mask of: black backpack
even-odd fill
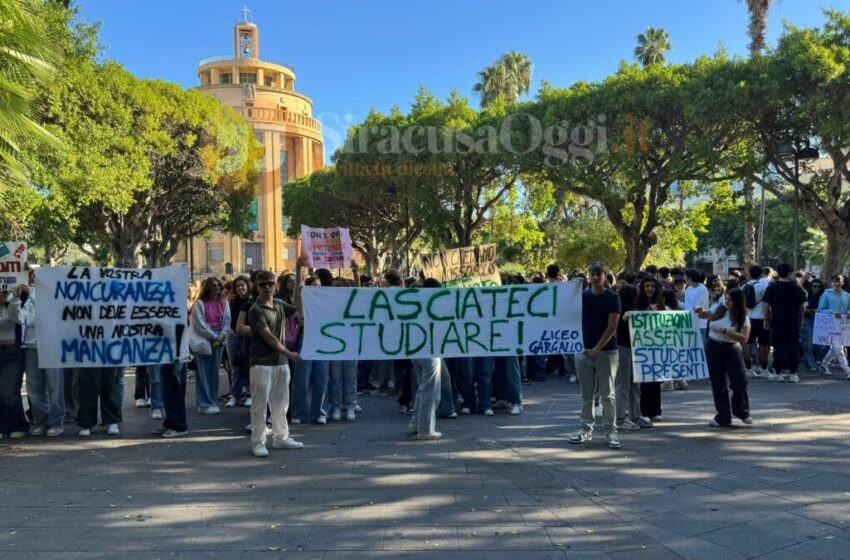
[[[760,302],[756,300],[756,296],[755,285],[757,281],[752,280],[746,283],[742,288],[745,304],[748,309],[752,309],[756,307]]]

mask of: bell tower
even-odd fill
[[[258,29],[256,25],[250,21],[250,11],[246,6],[241,10],[243,15],[243,21],[237,24],[234,29],[234,58],[238,59],[242,58],[247,59],[259,59],[259,50]]]

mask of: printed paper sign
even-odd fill
[[[815,313],[813,336],[812,340],[813,344],[827,346],[850,346],[850,323],[845,316],[838,318],[835,317],[833,312],[824,312]]]
[[[629,321],[635,382],[653,382],[692,379],[696,380],[708,378],[708,372],[702,335],[699,329],[699,322],[695,315],[688,311],[630,311]]]
[[[313,268],[347,268],[353,258],[352,244],[348,228],[313,228],[301,225],[302,254],[308,257],[307,266]]]
[[[581,283],[577,282],[451,289],[441,288],[382,289],[307,287],[302,291],[305,316],[304,324],[305,332],[301,356],[308,360],[385,360],[406,358],[573,354],[583,352]]]
[[[501,280],[496,262],[496,244],[487,244],[446,250],[435,253],[421,255],[424,275],[443,282],[445,287],[501,286]]]
[[[4,242],[0,242],[0,289],[7,291],[11,291],[15,286],[28,283],[28,273],[25,269],[27,258],[27,243],[18,241],[8,241]]]
[[[188,269],[185,264],[156,269],[130,269],[79,267],[41,268],[36,275],[35,290],[38,358],[40,367],[49,368],[76,367],[107,367],[171,363],[188,358],[187,321],[187,302]]]

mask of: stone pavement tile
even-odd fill
[[[211,528],[206,531],[215,532],[220,538],[214,549],[218,551],[237,550],[243,551],[252,550],[262,551],[271,549],[284,550],[293,550],[306,549],[311,527],[288,527],[275,525],[270,527],[256,528],[243,527],[235,528]]]
[[[791,538],[795,538],[801,541],[816,539],[830,535],[835,529],[832,525],[826,524],[797,515],[791,512],[757,518],[748,524],[754,526],[769,532]]]
[[[492,525],[490,526],[476,526],[458,527],[459,547],[464,550],[553,550],[554,547],[544,527],[529,527],[522,525]]]
[[[755,557],[759,560],[807,560],[807,557],[795,553],[789,549],[782,549]]]
[[[464,506],[434,507],[430,509],[430,521],[433,526],[459,526],[514,524],[523,524],[520,508],[511,506],[467,505]]]
[[[324,492],[323,504],[334,506],[363,506],[380,504],[381,505],[386,505],[388,493],[386,490],[372,489],[332,489],[329,491]]]
[[[521,506],[518,509],[524,523],[529,526],[562,526],[568,523],[557,516],[548,508],[541,506]]]
[[[491,550],[484,551],[464,550],[462,551],[412,551],[410,554],[410,560],[517,560],[520,555],[523,560],[567,560],[566,553],[559,551],[549,551],[527,550],[520,551],[512,550],[499,551]]]
[[[454,490],[449,489],[433,491],[424,489],[412,488],[387,489],[387,506],[394,506],[400,505],[430,508],[428,507],[451,506],[457,505]]]
[[[507,506],[508,503],[504,494],[501,490],[484,488],[478,489],[470,489],[461,486],[462,489],[454,489],[456,504],[459,506],[475,505],[486,506]]]
[[[458,532],[455,527],[424,527],[402,526],[387,527],[382,548],[387,551],[394,550],[423,551],[455,551],[459,549]]]
[[[268,549],[260,551],[227,551],[217,552],[215,558],[222,554],[233,554],[240,560],[324,560],[326,552],[320,551],[303,551],[284,549],[275,550],[273,546],[271,551]],[[407,560],[405,556],[398,560]],[[362,558],[359,556],[352,556],[352,558]],[[345,554],[352,554],[350,551]],[[342,558],[338,556],[334,558]],[[368,556],[363,558],[369,558]]]
[[[684,558],[664,546],[658,545],[647,546],[625,552],[614,552],[610,553],[611,558],[615,560],[680,560]]]
[[[643,522],[649,523],[676,533],[680,540],[682,536],[690,537],[718,529],[724,527],[722,525],[692,518],[682,511],[676,511],[650,516],[642,519]]]
[[[389,506],[379,505],[356,507],[350,508],[350,515],[349,524],[355,526],[386,526],[391,527],[397,525],[414,525],[431,526],[432,522],[430,512],[427,506],[423,506],[418,505],[397,505]]]
[[[152,550],[156,547],[163,532],[163,528],[151,527],[117,527],[115,528],[92,528],[79,532],[78,538],[68,546],[69,550],[94,551],[137,551]]]
[[[304,550],[382,550],[386,528],[381,526],[354,526],[338,527],[314,526],[310,530]]]
[[[412,554],[407,551],[329,551],[318,557],[322,560],[410,560]],[[264,556],[257,556],[255,560],[268,560],[268,555]],[[286,553],[285,560],[290,560],[290,556]],[[305,555],[304,560],[315,558],[306,556]],[[247,560],[247,556],[243,556],[240,560]]]
[[[850,491],[850,476],[832,473],[815,476],[763,490],[763,493],[802,503],[808,503],[826,500],[836,495],[841,495]]]
[[[515,506],[535,506],[539,504],[534,498],[525,491],[515,488],[503,488],[502,491],[508,504]],[[494,486],[487,484],[488,489]]]
[[[622,523],[622,520],[615,514],[608,511],[601,505],[586,502],[581,505],[577,505],[572,507],[547,507],[547,509],[557,517],[575,527],[579,527],[583,529],[593,529],[596,525],[617,524]]]
[[[850,541],[832,535],[828,535],[819,538],[810,540],[788,547],[787,551],[812,560],[846,560],[850,555]]]
[[[791,510],[791,513],[840,528],[850,528],[850,495],[834,496],[824,501],[814,503],[795,509]]]
[[[62,552],[45,552],[41,551],[37,552],[29,552],[7,551],[4,550],[1,557],[5,560],[76,560],[81,559],[82,552],[70,552],[66,551]],[[85,557],[87,560],[88,556]]]
[[[784,548],[800,542],[800,539],[790,536],[785,536],[770,532],[747,523],[739,524],[706,533],[699,537],[703,539],[736,551],[747,556],[756,556]]]
[[[725,547],[702,539],[697,537],[692,537],[670,542],[664,542],[666,547],[682,557],[691,560],[742,560],[747,557],[735,551]]]
[[[612,557],[601,551],[589,551],[571,550],[566,552],[567,560],[608,560]]]
[[[40,529],[35,527],[26,529],[16,529],[0,531],[0,559],[6,551],[51,551],[82,550],[71,548],[71,545],[88,531],[87,529],[59,528]]]
[[[191,527],[179,527],[160,531],[155,540],[155,549],[163,551],[185,551],[212,551],[216,550],[223,537],[231,529],[221,528]]]

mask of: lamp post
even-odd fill
[[[795,138],[793,141],[787,140],[780,143],[776,146],[776,154],[782,157],[794,157],[794,203],[793,226],[793,261],[794,271],[798,270],[799,260],[799,161],[804,160],[819,159],[819,151],[815,148],[811,147],[808,139]]]

